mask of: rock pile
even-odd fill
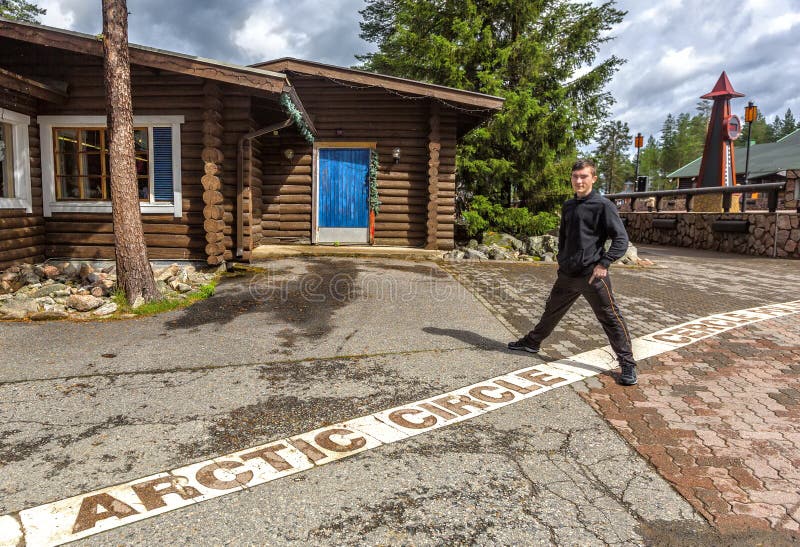
[[[516,238],[511,235],[502,233],[486,232],[481,243],[474,239],[470,240],[466,245],[457,246],[457,248],[445,254],[445,259],[454,260],[501,260],[553,262],[558,251],[558,237],[547,235],[528,237],[524,241]]]
[[[522,241],[508,234],[488,232],[483,236],[483,242],[479,244],[476,239],[470,240],[468,244],[460,246],[444,255],[445,260],[476,260],[481,261],[490,260],[555,262],[558,251],[558,238],[553,235],[546,235],[529,237]],[[650,266],[654,263],[639,257],[636,247],[630,244],[626,253],[617,263],[628,265]]]
[[[0,320],[49,320],[69,318],[86,319],[110,316],[119,310],[112,297],[116,289],[116,269],[113,264],[97,269],[87,262],[62,262],[64,263],[23,264],[10,267],[0,273]],[[210,281],[216,276],[215,272],[199,272],[191,265],[181,266],[173,264],[165,268],[154,269],[153,273],[160,291],[166,298],[180,298]]]

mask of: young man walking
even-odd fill
[[[595,164],[590,160],[579,160],[572,166],[571,183],[575,196],[563,205],[559,231],[558,276],[548,298],[543,315],[534,329],[521,339],[508,344],[509,349],[537,353],[543,340],[550,334],[575,301],[581,295],[587,300],[604,330],[621,366],[621,374],[617,382],[623,385],[633,385],[637,384],[636,363],[633,358],[629,332],[613,296],[608,270],[610,264],[624,255],[628,246],[628,236],[614,204],[592,189],[597,179]],[[607,238],[612,242],[608,250],[603,250]]]

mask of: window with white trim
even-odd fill
[[[41,135],[51,135],[42,139],[42,173],[45,217],[60,212],[111,212],[108,144],[105,116],[39,116]],[[180,126],[184,121],[182,116],[134,116],[135,169],[142,213],[172,213],[176,217],[182,216],[180,168]]]
[[[25,209],[28,213],[32,212],[30,181],[30,163],[28,134],[29,116],[8,110],[0,108],[0,209]]]

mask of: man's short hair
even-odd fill
[[[590,159],[577,159],[573,165],[571,171],[574,172],[586,168],[590,168],[593,176],[596,176],[596,166],[594,162]]]

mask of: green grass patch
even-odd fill
[[[207,299],[214,295],[218,280],[214,279],[207,284],[203,285],[198,288],[186,293],[184,298],[166,297],[156,301],[146,303],[136,309],[131,309],[123,290],[117,289],[111,297],[112,301],[118,305],[118,314],[128,314],[132,313],[141,316],[149,316],[187,307],[196,302]]]
[[[177,309],[184,308],[198,301],[207,299],[214,295],[217,279],[212,281],[196,290],[186,293],[185,298],[168,298],[146,303],[136,309],[130,311],[137,315],[144,316],[158,314]]]

